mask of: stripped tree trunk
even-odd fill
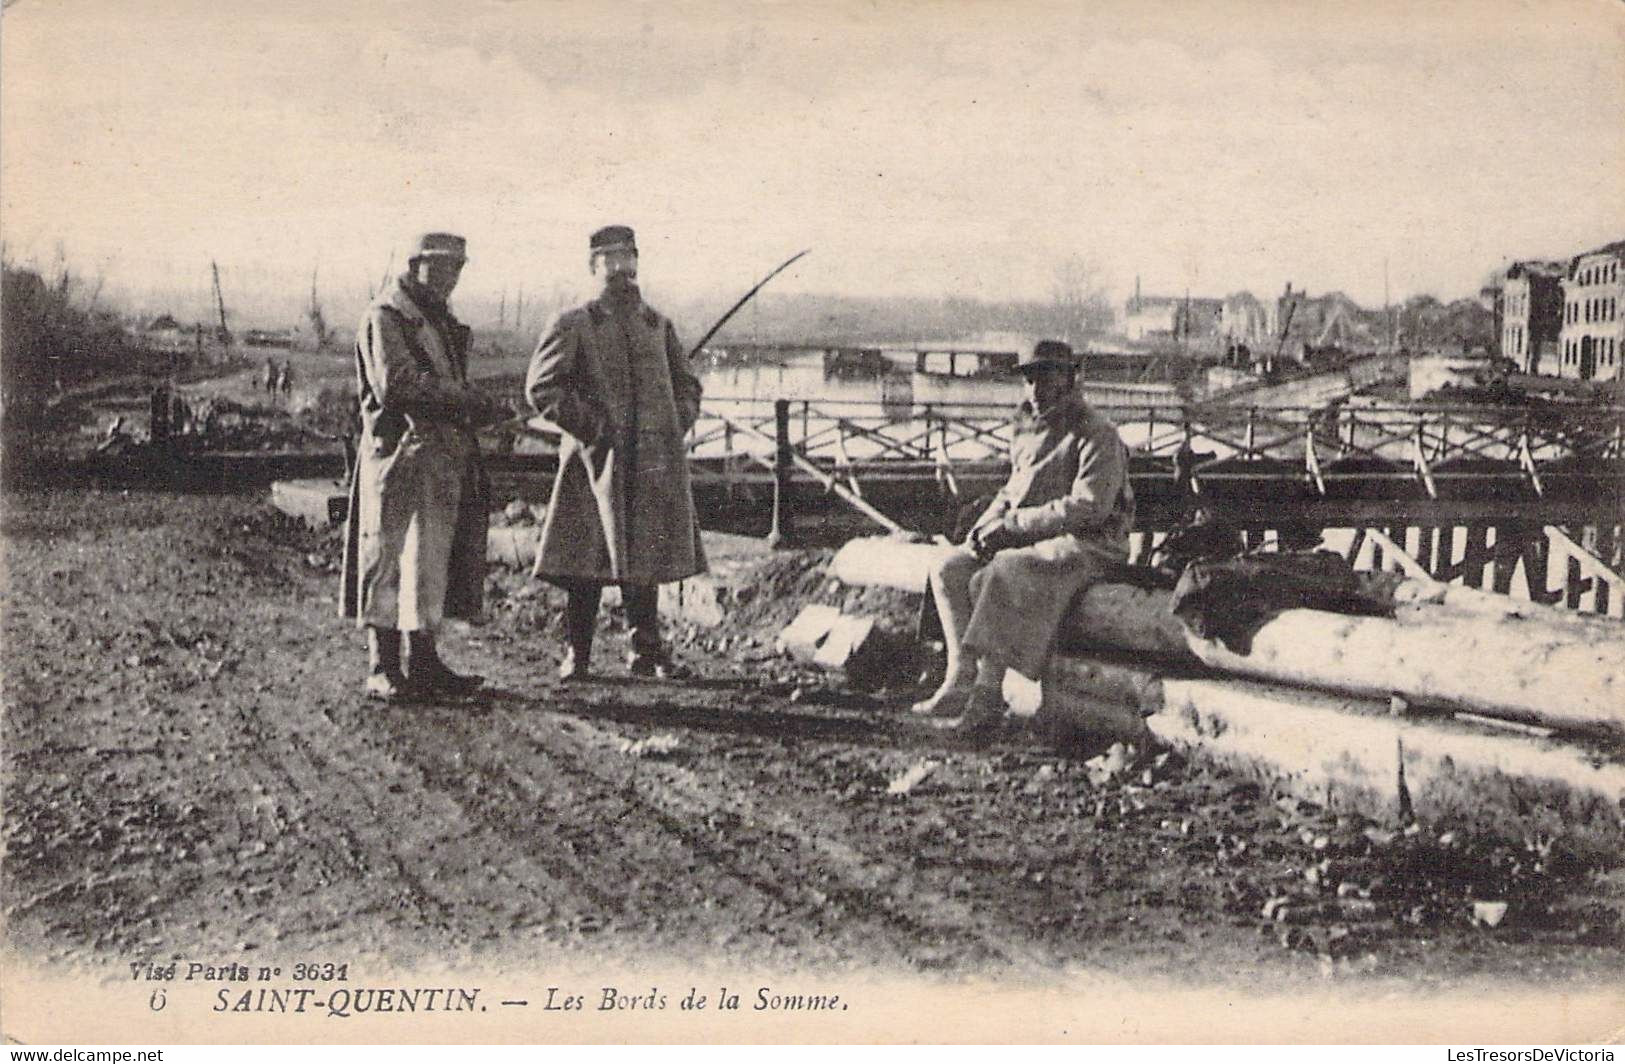
[[[1625,734],[1625,628],[1613,620],[1566,617],[1532,606],[1505,614],[1485,609],[1481,596],[1464,596],[1462,605],[1429,602],[1419,588],[1393,619],[1351,616],[1305,609],[1283,610],[1254,635],[1251,654],[1243,656],[1189,634],[1169,610],[1171,593],[1106,583],[1083,592],[1063,622],[1060,645],[1134,651],[1171,663],[1199,663],[1227,673],[1367,696],[1401,695],[1413,703],[1432,704],[1565,727],[1603,728]],[[930,566],[946,547],[865,538],[845,545],[831,564],[834,575],[848,583],[923,591]]]

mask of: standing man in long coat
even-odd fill
[[[1000,688],[1007,668],[1037,680],[1049,658],[1062,615],[1076,596],[1126,560],[1135,511],[1127,451],[1113,423],[1086,404],[1077,386],[1077,365],[1069,344],[1047,339],[1022,356],[1017,366],[1025,379],[1026,398],[1018,413],[1008,481],[976,522],[959,550],[945,553],[930,572],[930,586],[941,620],[948,652],[947,679],[931,698],[914,706],[914,713],[957,717],[945,726],[973,732],[999,721],[1005,710]]]
[[[534,573],[568,591],[564,628],[566,655],[559,675],[566,680],[586,679],[602,587],[620,585],[631,634],[630,669],[633,675],[667,677],[679,674],[658,627],[657,586],[706,571],[691,490],[684,437],[698,417],[701,389],[671,321],[643,302],[637,282],[638,254],[632,229],[614,224],[594,232],[589,240],[589,270],[602,278],[603,290],[595,300],[560,314],[543,333],[529,368],[525,392],[534,409],[563,430],[559,467],[543,529]]]
[[[343,581],[343,612],[367,630],[369,661],[366,694],[384,700],[437,693],[467,694],[481,687],[481,679],[452,672],[439,658],[434,635],[445,617],[477,619],[482,605],[489,490],[473,429],[506,416],[499,403],[466,383],[470,330],[455,318],[447,304],[466,260],[464,238],[435,231],[419,238],[405,273],[388,286],[362,319],[355,344],[362,428],[351,486]]]

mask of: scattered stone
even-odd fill
[[[886,794],[891,795],[905,795],[931,775],[940,764],[934,760],[921,760],[889,782]]]
[[[621,752],[636,758],[655,758],[668,757],[680,750],[682,741],[673,733],[660,733],[637,741],[625,740],[621,746]]]
[[[1338,907],[1345,915],[1354,916],[1368,916],[1375,915],[1378,911],[1378,907],[1375,901],[1357,896],[1346,896],[1340,895],[1338,901]]]
[[[1085,761],[1085,767],[1091,783],[1095,786],[1103,786],[1125,775],[1133,761],[1135,747],[1118,742],[1112,744],[1106,753]]]

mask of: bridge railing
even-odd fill
[[[1159,457],[1190,456],[1196,476],[1256,460],[1302,461],[1307,476],[1324,478],[1327,467],[1340,462],[1393,467],[1394,474],[1428,481],[1440,467],[1481,461],[1515,463],[1538,482],[1538,464],[1565,458],[1625,458],[1625,406],[1591,406],[1566,409],[1392,404],[1319,407],[1238,406],[1230,404],[1100,403],[1134,454]],[[765,450],[760,438],[736,431],[742,425],[776,436],[776,403],[787,405],[789,445],[809,460],[841,467],[896,462],[951,465],[1006,460],[1015,415],[1010,405],[973,402],[890,403],[859,400],[786,399],[782,400],[725,400],[707,406],[691,439],[691,454],[703,458]]]

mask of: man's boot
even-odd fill
[[[408,682],[413,689],[428,693],[441,693],[456,696],[472,694],[485,685],[482,677],[455,673],[439,658],[433,633],[428,631],[407,632],[407,650],[406,673]]]
[[[401,666],[401,633],[396,629],[367,626],[367,637],[369,669],[365,684],[366,695],[370,698],[386,701],[394,701],[403,698],[407,691],[407,683]]]
[[[673,660],[670,650],[660,637],[658,611],[658,587],[651,585],[622,585],[622,593],[630,632],[631,652],[628,657],[629,672],[636,677],[663,679],[687,679],[689,671]]]
[[[594,583],[568,587],[564,621],[566,650],[558,674],[563,682],[576,682],[590,679],[590,661],[602,588]]]
[[[935,721],[938,727],[958,735],[977,735],[989,731],[1001,722],[1007,710],[1000,688],[977,683],[971,690],[963,711],[956,719]]]

